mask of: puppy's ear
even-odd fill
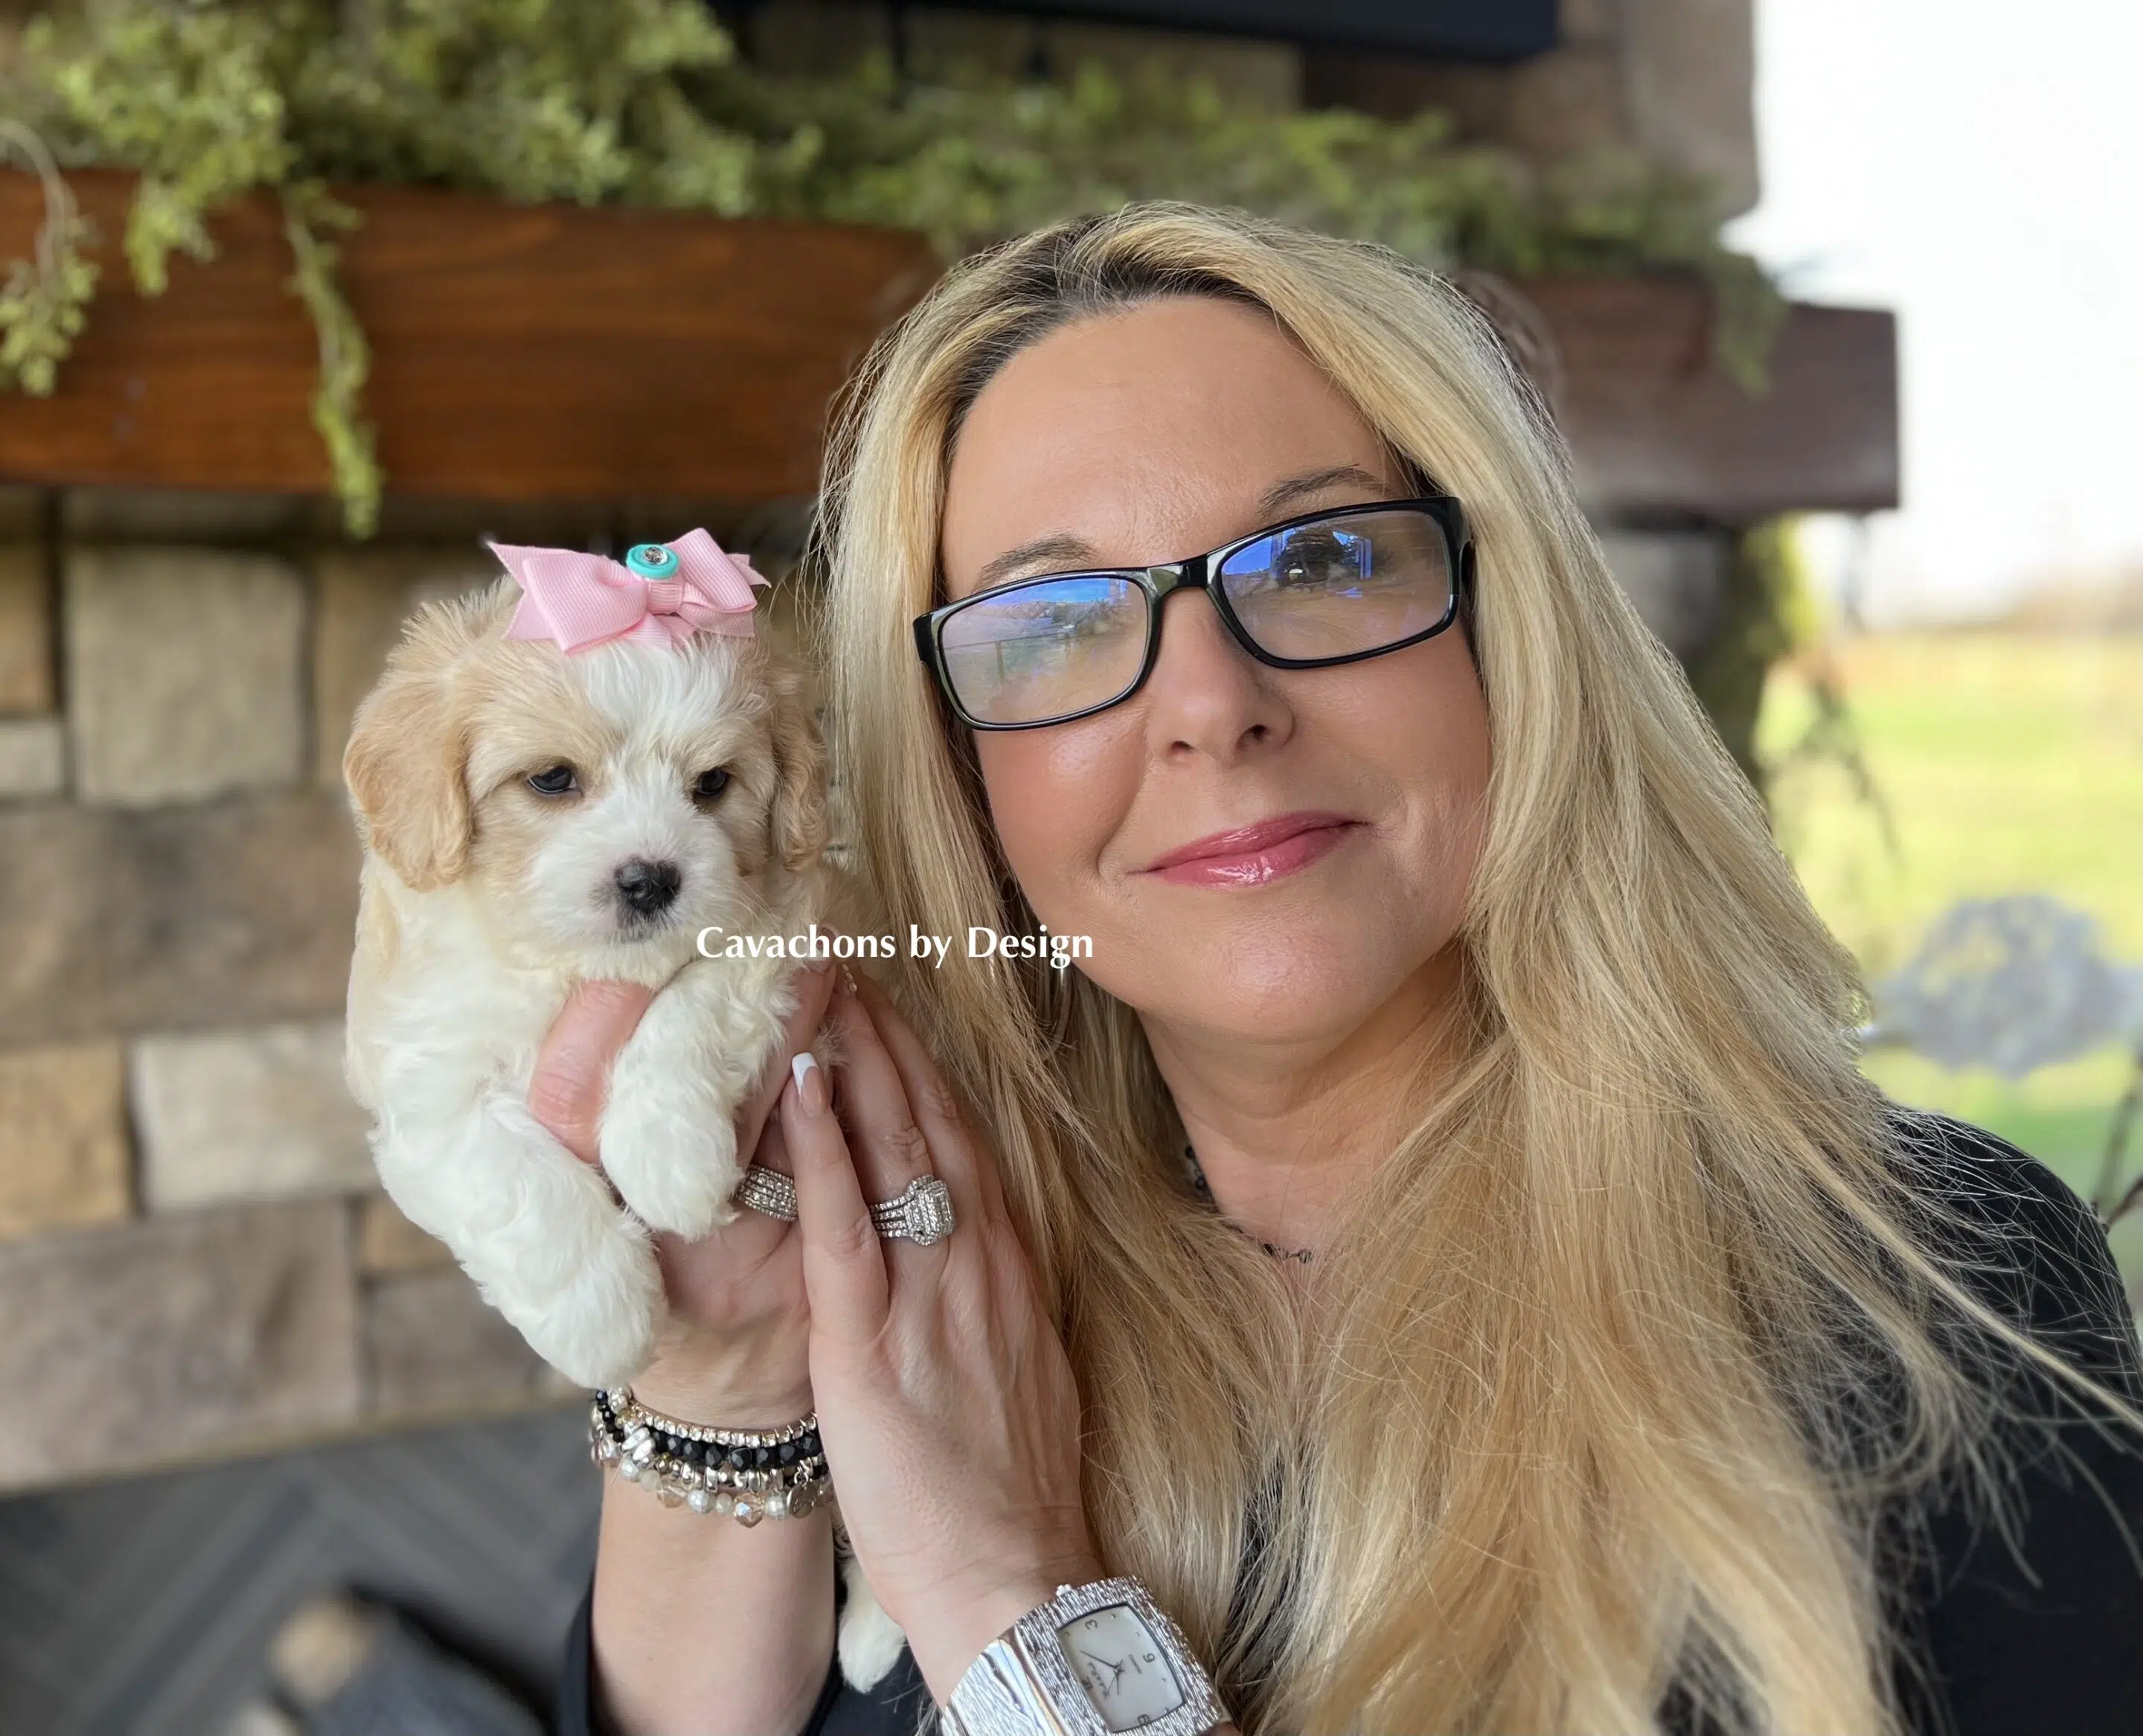
[[[794,671],[784,669],[775,671],[772,681],[775,701],[772,730],[777,780],[771,807],[770,831],[772,845],[790,871],[804,870],[818,859],[827,843],[828,828],[824,749],[804,683]]]
[[[456,696],[455,664],[473,636],[471,611],[454,604],[433,604],[421,611],[392,655],[382,679],[358,709],[343,762],[344,774],[366,843],[413,890],[429,891],[452,883],[467,868],[474,817],[466,788],[467,730]]]

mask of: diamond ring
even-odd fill
[[[736,1203],[785,1222],[796,1222],[799,1214],[795,1189],[791,1178],[755,1164],[750,1166],[732,1196]]]
[[[911,1181],[902,1194],[890,1199],[874,1203],[869,1206],[873,1222],[883,1239],[913,1239],[918,1245],[927,1246],[951,1234],[956,1222],[950,1191],[942,1180],[934,1175],[922,1175]]]

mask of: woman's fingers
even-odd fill
[[[530,1086],[528,1104],[537,1120],[580,1159],[592,1165],[599,1161],[598,1134],[611,1065],[653,997],[654,991],[621,981],[591,981],[576,984],[543,1041]]]
[[[1001,1182],[993,1162],[970,1136],[957,1096],[883,987],[866,977],[859,980],[858,991],[875,1032],[899,1076],[905,1100],[928,1144],[933,1166],[953,1194],[956,1216],[974,1221],[977,1211],[998,1219],[1005,1215]]]
[[[845,987],[834,998],[833,1026],[840,1045],[841,1120],[850,1138],[854,1170],[868,1202],[881,1202],[897,1197],[917,1178],[936,1173],[936,1154],[910,1105],[900,1072],[857,991]],[[935,1244],[919,1252],[942,1257],[942,1250]],[[918,1251],[916,1244],[907,1243],[903,1252]]]
[[[829,962],[806,969],[798,976],[799,1003],[787,1022],[781,1048],[770,1063],[766,1076],[738,1112],[738,1153],[753,1155],[742,1160],[785,1172],[777,1125],[769,1120],[790,1081],[793,1057],[809,1050],[826,1018],[828,1006],[838,980],[835,967]]]
[[[842,1129],[832,1110],[827,1073],[808,1051],[797,1056],[779,1102],[782,1138],[790,1158],[798,1199],[804,1279],[814,1339],[822,1333],[849,1346],[865,1345],[882,1330],[889,1307],[889,1288],[886,1263]]]
[[[930,1148],[930,1166],[952,1192],[953,1214],[965,1224],[980,1224],[982,1218],[1005,1216],[1005,1195],[995,1169],[969,1135],[957,1095],[885,990],[864,978],[859,991],[878,1036],[900,1076],[900,1087]]]

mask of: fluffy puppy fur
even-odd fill
[[[347,1071],[353,1093],[375,1119],[373,1148],[384,1186],[411,1220],[448,1244],[487,1299],[545,1359],[579,1384],[615,1387],[644,1367],[665,1321],[664,1294],[650,1231],[699,1236],[736,1217],[735,1108],[779,1056],[799,962],[700,957],[700,932],[786,937],[834,916],[834,883],[821,859],[826,828],[823,754],[797,670],[765,640],[699,634],[679,647],[615,641],[567,655],[553,643],[504,638],[518,591],[505,581],[483,595],[420,611],[357,716],[343,765],[365,851],[349,1003]],[[527,1097],[539,1046],[575,982],[599,977],[660,990],[616,1061],[599,1131],[601,1173],[572,1155],[535,1120]],[[848,1679],[868,1688],[884,1674],[903,1643],[849,1559],[839,1654]]]
[[[612,1387],[643,1367],[661,1323],[662,1293],[650,1229],[699,1236],[736,1216],[734,1110],[775,1056],[793,1002],[794,961],[700,957],[700,931],[788,935],[826,913],[823,757],[797,675],[761,641],[699,634],[680,647],[616,641],[567,655],[553,643],[504,639],[517,591],[505,581],[479,597],[421,611],[357,715],[344,766],[366,850],[347,1026],[349,1081],[375,1119],[374,1150],[384,1186],[411,1219],[449,1244],[487,1298],[546,1360],[581,1384]],[[626,980],[661,991],[616,1060],[599,1133],[601,1173],[577,1160],[535,1121],[527,1100],[538,1046],[575,982]]]

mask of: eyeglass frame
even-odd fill
[[[957,719],[970,730],[1014,730],[1051,726],[1091,716],[1126,701],[1144,685],[1157,661],[1163,603],[1181,588],[1204,591],[1232,639],[1256,660],[1269,667],[1294,669],[1327,667],[1368,660],[1423,642],[1444,632],[1456,621],[1468,616],[1475,579],[1475,547],[1462,505],[1455,495],[1433,493],[1401,499],[1373,501],[1322,509],[1269,524],[1205,554],[1142,567],[1079,568],[1025,576],[934,607],[911,623],[918,653]],[[1260,540],[1324,521],[1389,511],[1418,511],[1436,522],[1444,536],[1452,597],[1442,618],[1427,628],[1388,645],[1325,657],[1296,660],[1266,651],[1251,638],[1215,576],[1230,557]],[[988,722],[973,718],[958,696],[943,658],[943,634],[944,621],[973,605],[1022,586],[1080,578],[1124,579],[1136,584],[1146,597],[1146,643],[1139,671],[1121,693],[1096,705],[1061,715],[1020,722]]]

